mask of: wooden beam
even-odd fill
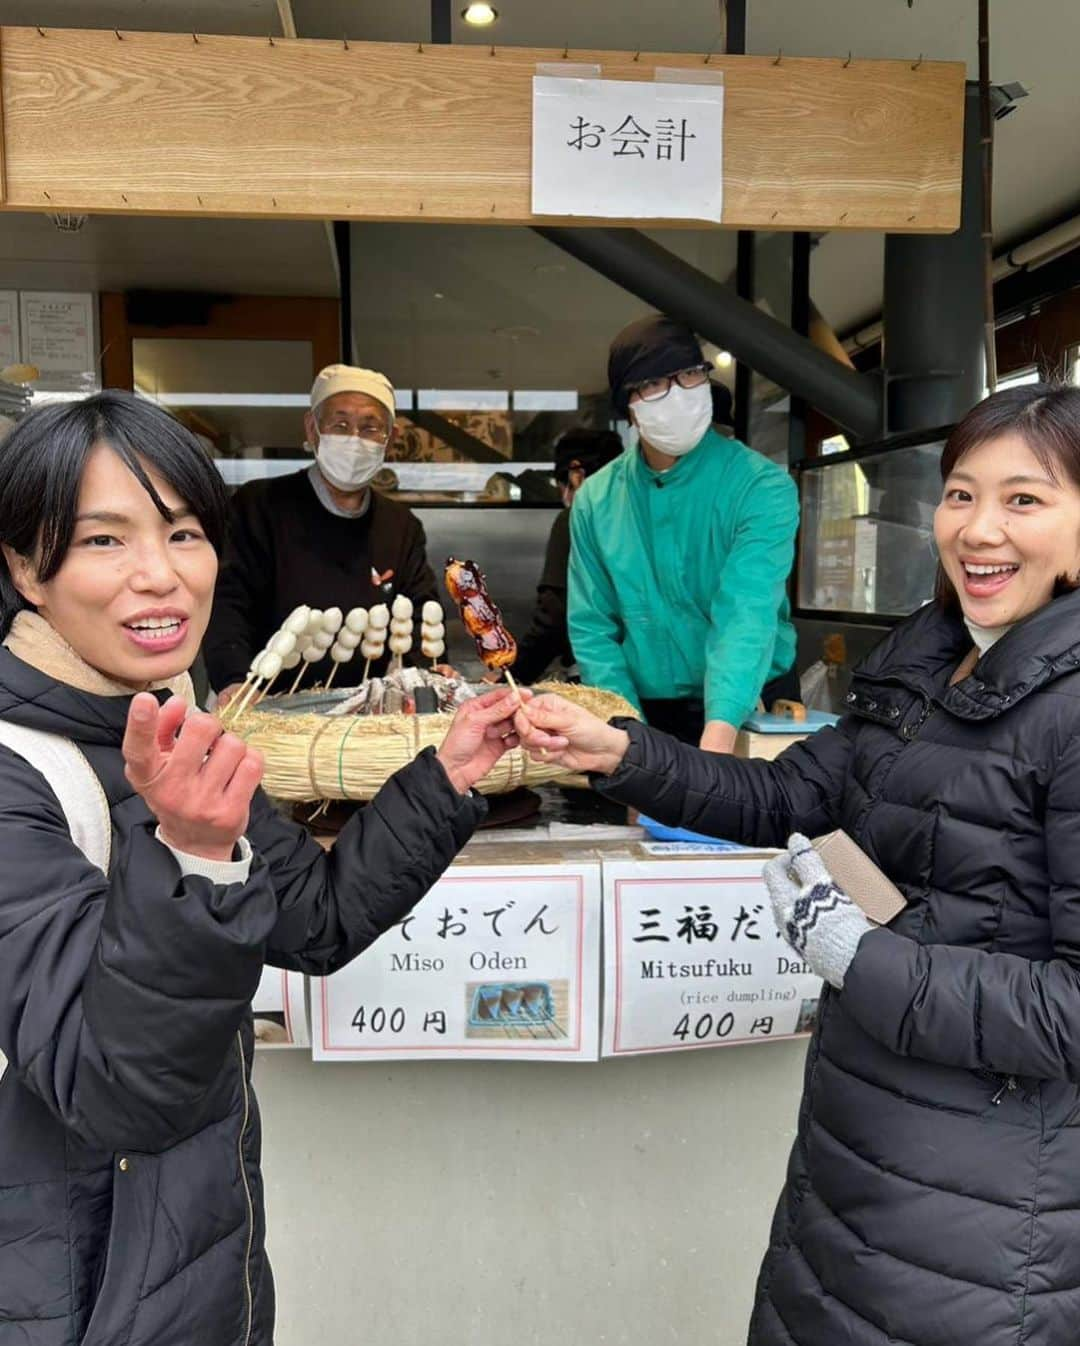
[[[559,61],[563,51],[477,46],[439,46],[10,27],[2,29],[7,196],[3,209],[20,210],[543,224],[566,221],[533,216],[530,209],[531,82],[539,62]],[[725,228],[952,231],[959,223],[964,67],[958,63],[707,56],[725,78]],[[570,61],[600,65],[606,78],[652,81],[656,67],[701,68],[707,55],[574,51]]]
[[[0,27],[0,207],[4,204],[6,197],[6,158],[4,134],[4,121],[3,98],[2,94],[3,86],[3,31]]]

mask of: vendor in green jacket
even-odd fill
[[[709,369],[694,333],[684,325],[657,314],[629,325],[612,342],[608,372],[614,406],[636,426],[640,443],[583,483],[572,508],[568,611],[570,638],[584,682],[620,693],[641,711],[649,723],[705,750],[731,752],[738,729],[760,699],[799,698],[794,668],[796,641],[786,592],[798,519],[797,491],[785,470],[711,427],[713,412]]]

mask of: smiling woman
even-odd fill
[[[981,1343],[1073,1346],[1080,1304],[1080,901],[1080,435],[1080,389],[1035,385],[1002,392],[981,403],[956,427],[943,453],[944,494],[936,517],[942,596],[905,619],[854,672],[843,719],[766,763],[695,750],[632,720],[605,723],[553,696],[525,700],[517,718],[526,749],[591,776],[594,788],[661,821],[758,847],[788,847],[764,872],[779,936],[825,981],[785,1192],[778,1206],[748,1339],[750,1346],[833,1346],[837,1343]],[[835,829],[846,831],[902,893],[907,905],[885,926],[873,927],[860,912],[858,884],[847,894],[806,839]]]
[[[127,687],[143,689],[186,671],[193,661],[208,622],[224,524],[225,492],[219,477],[187,432],[175,421],[149,405],[121,394],[106,393],[80,403],[49,407],[40,412],[28,445],[17,428],[6,449],[21,465],[0,483],[0,526],[5,564],[0,576],[4,633],[20,609],[33,608],[90,666]]]
[[[1000,633],[1080,583],[1080,389],[1038,384],[1003,391],[977,406],[950,437],[942,457],[943,497],[935,515],[934,531],[940,558],[938,598],[947,607],[959,605],[978,645],[986,644],[983,632]]]
[[[320,977],[343,965],[404,916],[441,874],[486,810],[471,788],[515,742],[510,689],[489,692],[462,707],[437,751],[428,749],[388,781],[372,804],[348,822],[328,855],[260,793],[261,757],[194,704],[187,672],[208,623],[223,531],[224,485],[194,437],[159,408],[125,393],[111,392],[29,413],[0,444],[0,1052],[10,1063],[0,1083],[0,1246],[32,1249],[27,1258],[0,1257],[0,1320],[29,1346],[51,1346],[60,1339],[98,1346],[121,1339],[138,1346],[169,1340],[245,1346],[272,1340],[273,1294],[264,1252],[257,1110],[250,1088],[253,1039],[250,1003],[266,963]]]

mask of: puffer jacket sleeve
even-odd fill
[[[617,772],[607,777],[593,776],[590,781],[596,790],[663,823],[749,845],[769,847],[784,846],[793,830],[814,836],[834,828],[849,769],[855,722],[847,719],[834,728],[824,728],[770,762],[702,751],[628,718],[613,721],[628,732],[631,744]]]
[[[863,936],[841,993],[845,1007],[866,1031],[895,1052],[936,1063],[1046,1079],[1080,1080],[1080,739],[1073,739],[1058,763],[1047,796],[1045,832],[1053,957],[1039,962],[1015,955],[944,945],[920,945],[882,927]]]
[[[259,981],[266,938],[276,921],[276,903],[266,864],[254,864],[247,882],[223,887],[197,876],[183,877],[170,851],[154,838],[152,826],[134,828],[125,838],[110,881],[75,846],[58,801],[42,775],[6,748],[0,750],[0,1003],[0,1047],[15,1074],[65,1127],[96,1148],[159,1151],[198,1128],[198,1104],[219,1073]]]
[[[279,902],[279,918],[268,942],[267,963],[317,976],[326,975],[349,962],[402,917],[433,886],[486,813],[486,803],[479,795],[460,796],[450,783],[432,748],[427,750],[389,779],[368,806],[351,818],[327,853],[299,826],[280,817],[261,794],[256,799],[248,834],[255,852],[268,863]]]

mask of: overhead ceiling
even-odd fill
[[[636,301],[526,230],[357,224],[354,231],[355,326],[359,357],[389,369],[404,386],[489,386],[511,380],[518,386],[597,388],[603,382],[603,354],[612,333],[642,310]],[[0,214],[0,288],[192,288],[239,293],[336,295],[337,277],[325,232],[318,224],[93,217],[77,234],[59,234],[46,218]],[[1080,83],[1074,71],[1080,40],[1080,4],[1075,0],[996,0],[991,5],[992,76],[995,82],[1020,81],[1031,93],[996,129],[994,192],[995,241],[999,250],[1080,208]],[[960,59],[976,73],[976,0],[748,0],[748,45],[750,52],[862,58]],[[482,32],[462,23],[458,0],[452,5],[454,41],[536,46],[706,51],[724,48],[724,14],[720,0],[592,0],[496,0],[498,23]],[[281,35],[278,0],[6,0],[1,17],[6,24]],[[848,232],[825,236],[813,253],[812,290],[816,304],[839,331],[874,318],[881,305],[883,237]],[[299,37],[423,42],[430,39],[431,0],[291,0]],[[734,264],[734,236],[724,231],[671,231],[662,240],[714,276],[727,277]]]

